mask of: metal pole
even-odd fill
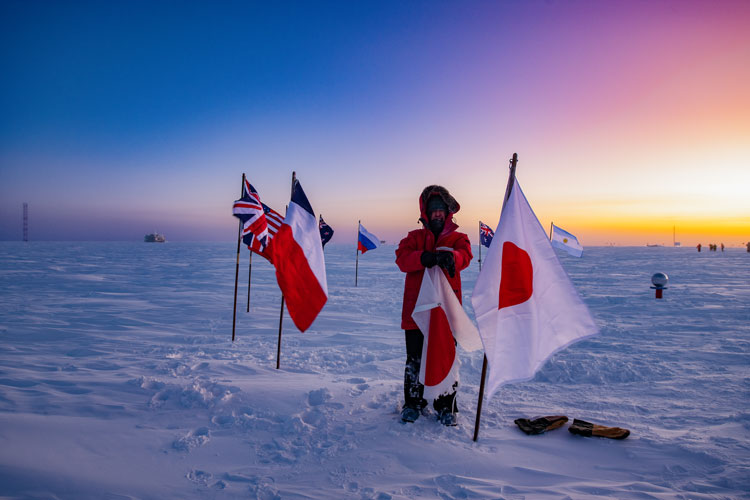
[[[478,436],[482,406],[484,395],[486,372],[488,364],[486,354],[483,358],[483,363],[480,384],[478,399],[474,433],[473,440],[477,442]],[[502,211],[509,197],[515,180],[515,172],[518,159],[517,153],[514,153],[510,162],[510,171],[503,206],[501,210],[501,218],[502,216]]]
[[[481,221],[479,221],[479,256],[478,260],[479,266],[479,271],[481,272],[482,263],[481,254],[482,240]]]
[[[252,263],[252,259],[253,253],[251,249],[249,257],[248,279],[247,300],[247,308],[246,312],[249,312],[250,302],[251,277]]]
[[[355,262],[355,287],[357,287],[358,279],[358,262],[359,248],[358,250],[359,244],[359,236],[360,232],[361,220],[358,221],[357,243],[355,251],[356,258]]]
[[[550,227],[549,237],[550,241],[552,240],[553,226],[553,222],[551,222]]]
[[[284,296],[282,292],[280,312],[279,327],[278,333],[277,352],[277,358],[276,369],[280,369],[280,362],[281,342],[283,321],[284,305]],[[296,180],[296,173],[297,172],[293,171],[292,176],[291,191],[290,200],[293,198]],[[285,208],[285,218],[288,211],[288,204]]]
[[[235,339],[236,321],[237,299],[238,285],[239,263],[240,251],[241,245],[243,224],[240,219],[239,226],[237,248],[235,281],[234,294],[233,315],[232,338],[233,343]],[[241,198],[244,193],[245,175],[243,172],[242,179],[242,188],[240,196]]]

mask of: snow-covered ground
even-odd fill
[[[394,265],[394,246],[384,246],[359,257],[359,286],[354,288],[354,246],[330,244],[326,249],[330,300],[310,330],[302,335],[285,317],[279,371],[276,364],[280,296],[270,264],[254,257],[250,314],[245,312],[248,252],[242,252],[236,342],[231,341],[236,244],[226,243],[24,243],[0,242],[0,498],[90,499],[139,498],[377,498],[750,498],[750,254],[738,249],[699,253],[691,248],[587,248],[582,259],[559,257],[601,328],[601,335],[578,343],[552,357],[531,382],[506,386],[484,406],[478,442],[472,442],[482,353],[462,353],[459,427],[446,429],[429,416],[407,425],[399,422],[404,357],[403,334],[399,328],[403,276]],[[512,423],[515,418],[556,414],[631,429],[631,436],[623,441],[574,436],[564,427],[539,436],[526,436]],[[649,277],[657,270],[668,274],[671,282],[663,300],[655,300]],[[464,275],[464,304],[472,318],[469,299],[478,270],[476,258]]]

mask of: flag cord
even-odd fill
[[[480,383],[475,424],[473,439],[476,442],[478,438],[479,427],[480,423],[482,404],[484,395],[486,372],[487,364],[488,364],[486,354],[483,358],[483,364]],[[509,198],[515,179],[515,173],[518,160],[518,154],[514,153],[510,162],[510,171],[501,213],[501,219],[502,217],[502,212]]]

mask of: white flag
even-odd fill
[[[459,379],[459,369],[460,363],[456,353],[454,337],[464,350],[471,351],[479,349],[482,345],[476,328],[467,315],[440,268],[434,267],[425,270],[418,297],[412,316],[424,336],[422,359],[420,367],[419,379],[424,385],[424,399],[434,399],[441,395],[451,393]]]
[[[552,234],[551,243],[553,247],[563,250],[575,257],[581,257],[583,252],[583,248],[580,244],[575,236],[568,232],[552,224]]]
[[[551,355],[576,341],[598,333],[597,327],[588,309],[579,296],[561,265],[544,230],[533,212],[516,179],[503,211],[494,237],[473,291],[472,302],[489,367],[487,388],[489,398],[505,383],[530,379]]]

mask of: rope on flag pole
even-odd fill
[[[357,239],[357,243],[355,252],[356,256],[355,273],[355,287],[357,287],[358,275],[358,267],[359,245],[359,236],[360,232],[361,220],[359,220],[358,223]]]
[[[478,399],[473,441],[477,442],[478,436],[482,406],[484,394],[486,373],[488,363],[486,353],[483,358],[483,362]],[[515,174],[518,158],[517,153],[514,153],[510,162],[510,171],[502,208],[503,210],[511,193],[515,178]],[[501,217],[502,215],[502,209],[501,210]]]
[[[239,264],[240,251],[242,238],[243,223],[241,219],[239,222],[239,228],[237,248],[236,265],[235,279],[234,294],[233,317],[232,336],[232,343],[235,339],[236,319],[237,301],[238,286]],[[240,196],[241,198],[244,193],[245,175],[243,172],[242,179],[242,186]]]
[[[281,336],[282,337],[283,314],[284,312],[284,296],[282,291],[280,312],[279,327],[278,333],[277,352],[277,356],[276,369],[280,369]],[[293,171],[292,176],[290,199],[290,201],[294,194],[294,190],[296,179],[296,173],[297,172]],[[285,217],[288,210],[288,204],[285,208]]]

